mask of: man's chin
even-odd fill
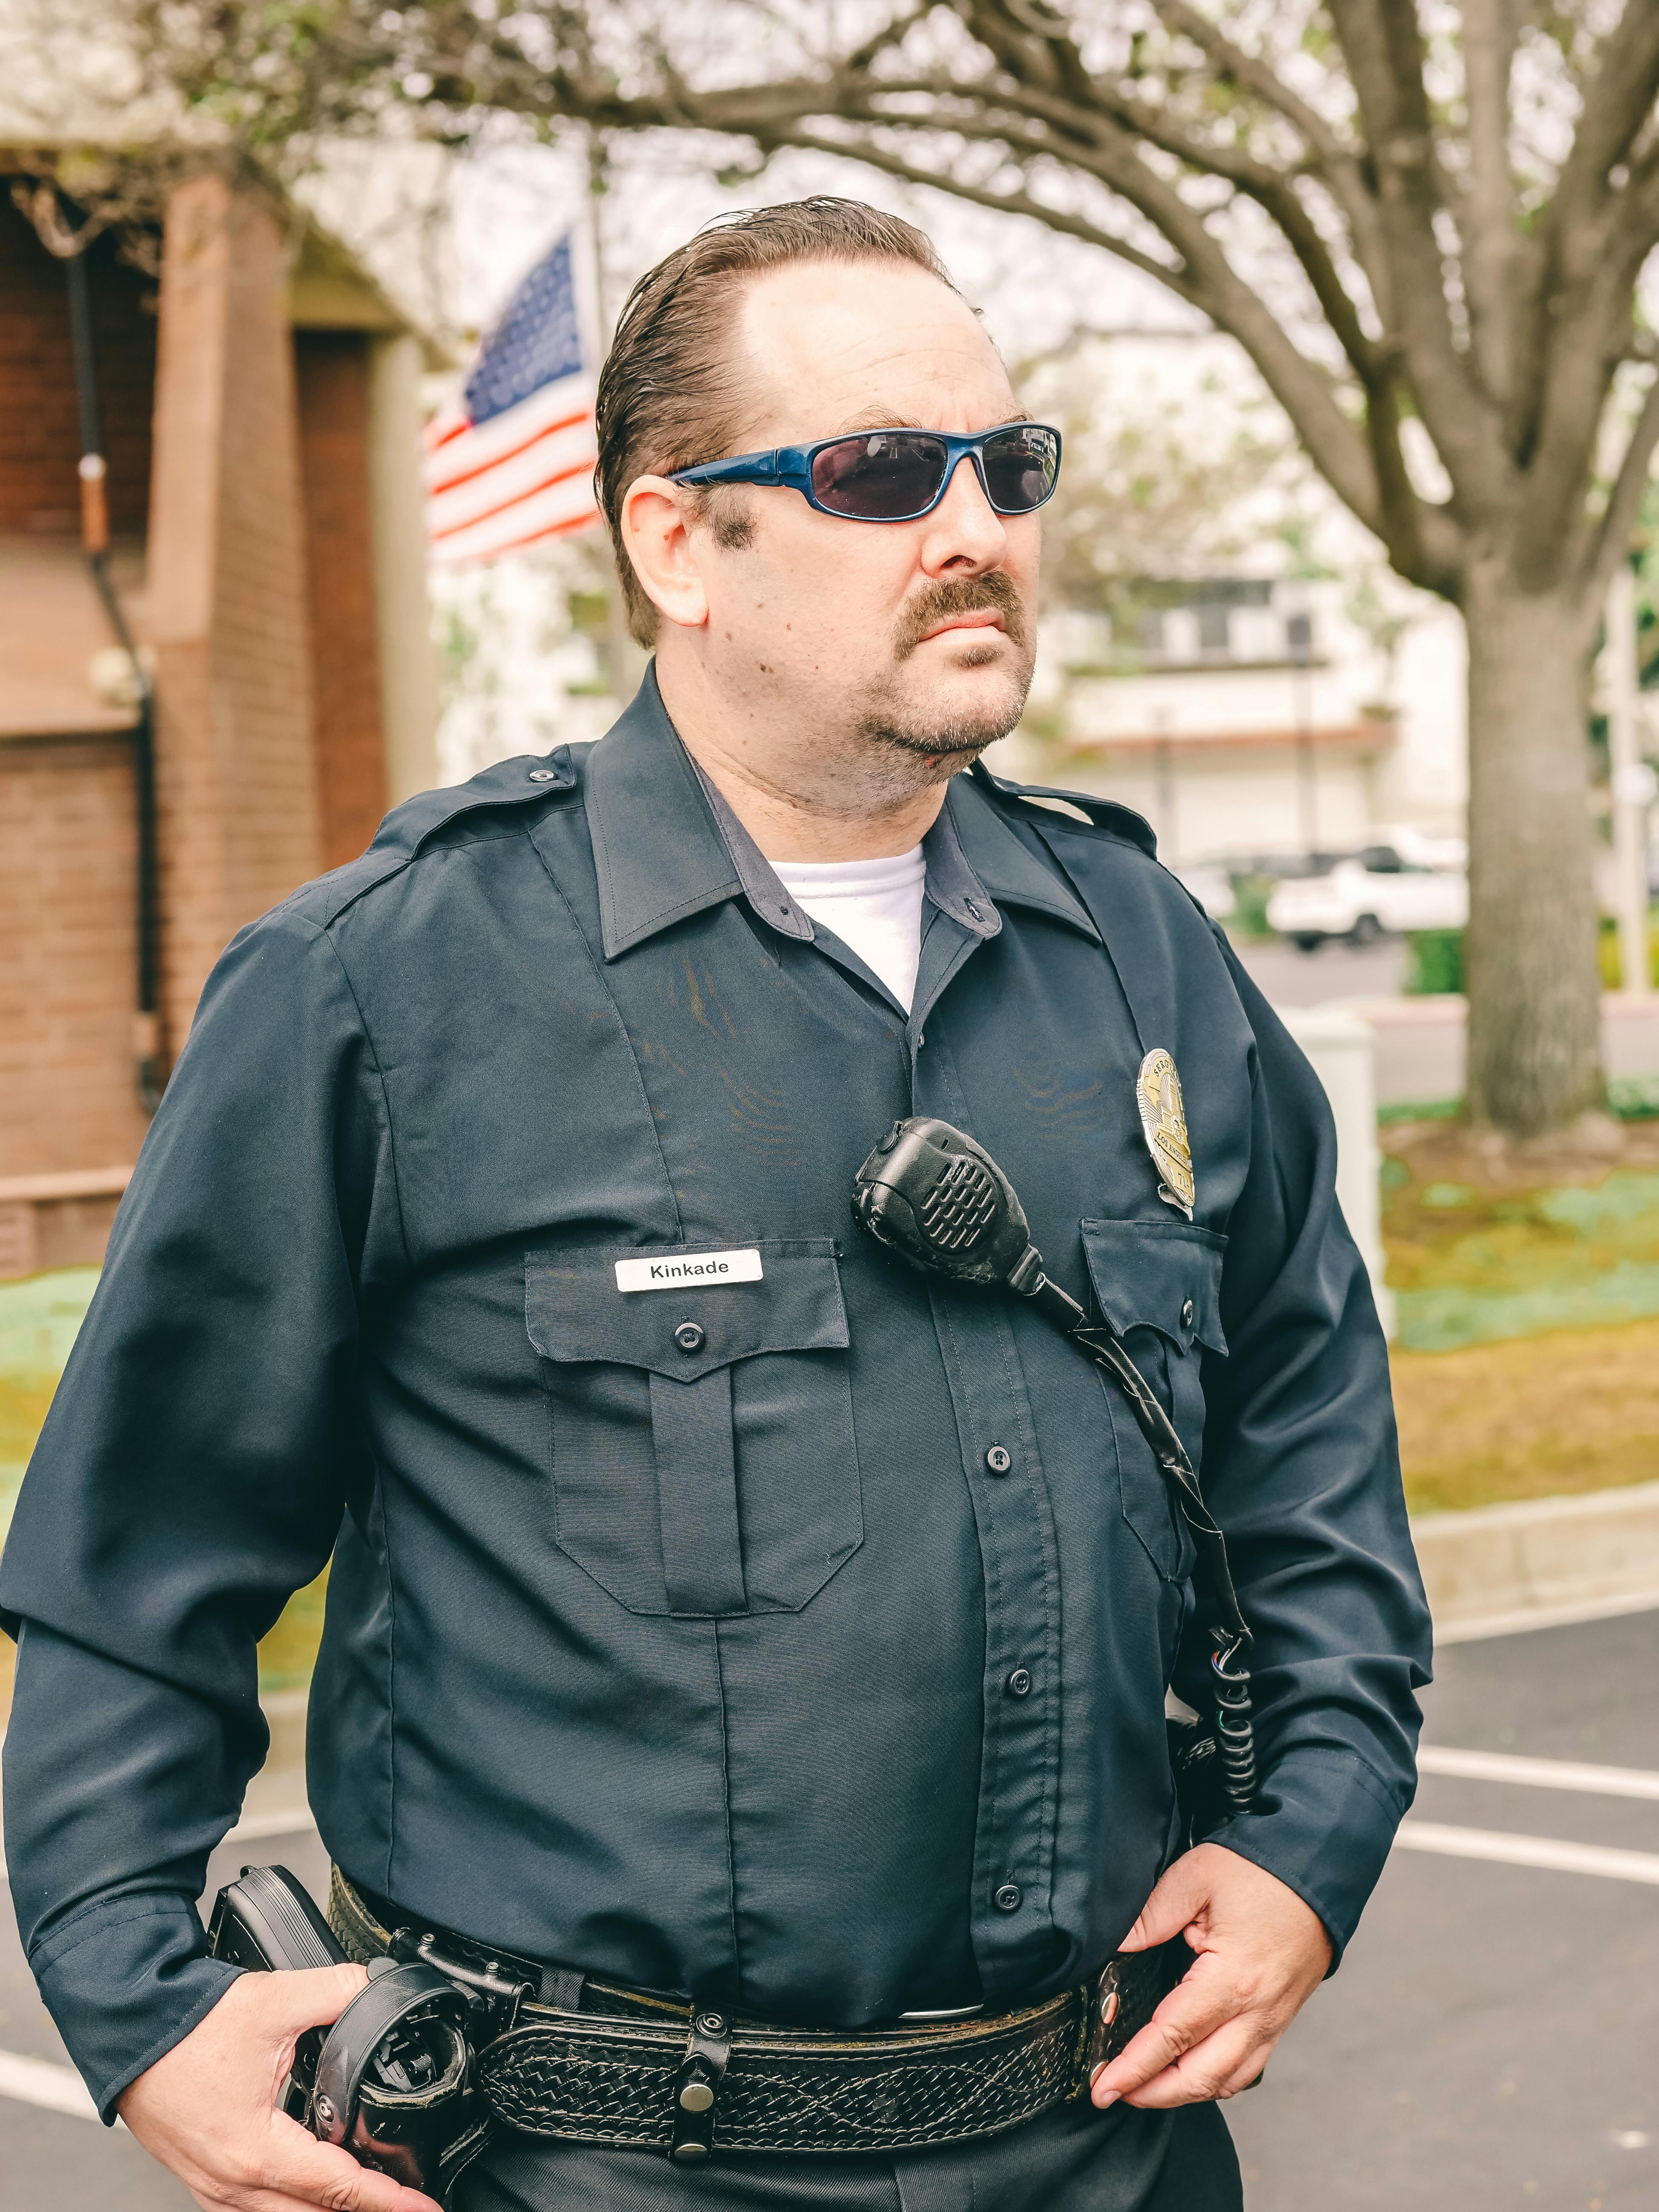
[[[1023,707],[1023,700],[994,712],[983,708],[955,715],[940,715],[938,720],[870,732],[878,739],[930,766],[936,764],[938,775],[945,778],[970,766],[988,747],[1006,736],[1018,724]]]

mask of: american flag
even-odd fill
[[[427,429],[424,473],[433,559],[448,565],[483,560],[589,526],[600,518],[591,481],[596,458],[594,410],[596,376],[592,349],[585,345],[571,232],[566,232],[526,279],[477,356],[459,403],[436,416]]]

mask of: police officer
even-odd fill
[[[116,1224],[105,1271],[21,1496],[0,1592],[21,1645],[4,1784],[10,1880],[41,1991],[94,2096],[211,2207],[423,2212],[430,2199],[314,2139],[273,2107],[296,2033],[340,2011],[363,1966],[241,1977],[209,1954],[194,1900],[264,1750],[254,1648],[289,1595],[332,1561],[307,1769],[347,1951],[367,1961],[404,1925],[530,1977],[505,2063],[480,2060],[500,2124],[455,2192],[464,2207],[1027,2207],[1222,2212],[1240,2189],[1218,2101],[1246,2087],[1352,1933],[1407,1802],[1429,1631],[1401,1503],[1384,1350],[1364,1269],[1334,1203],[1333,1126],[1307,1064],[1128,811],[1009,787],[975,763],[1020,715],[1032,666],[1039,534],[1059,440],[1023,416],[995,353],[920,233],[863,206],[822,200],[765,210],[703,234],[653,270],[631,300],[600,386],[600,488],[652,674],[603,743],[514,760],[396,809],[368,853],[241,932],[217,965]],[[857,1165],[895,1121],[925,1113],[969,1132],[1011,1174],[1054,1280],[1115,1327],[1198,1462],[1251,1630],[1261,1786],[1254,1808],[1181,1852],[1164,1728],[1191,1641],[1193,1544],[1121,1396],[1034,1311],[911,1273],[852,1225],[847,1200]],[[1181,1979],[1115,2057],[1081,2077],[1076,2006],[1115,1954],[1169,1944]],[[662,2085],[696,2039],[701,2137]]]

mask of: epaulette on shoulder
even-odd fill
[[[578,781],[574,750],[567,744],[542,757],[518,756],[492,764],[461,785],[435,787],[419,793],[387,812],[368,850],[356,860],[301,888],[291,902],[325,927],[362,896],[405,868],[440,833],[468,815],[489,810],[535,806],[571,791]]]
[[[1030,804],[1053,818],[1058,809],[1056,803],[1083,815],[1091,825],[1121,842],[1129,843],[1156,860],[1157,835],[1144,817],[1123,805],[1094,794],[1021,783],[997,776],[980,763],[974,769],[1001,798]]]

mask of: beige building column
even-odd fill
[[[427,540],[420,465],[422,452],[421,351],[417,339],[407,334],[371,338],[369,349],[368,458],[381,703],[388,799],[392,805],[437,782],[438,672],[427,585]]]

